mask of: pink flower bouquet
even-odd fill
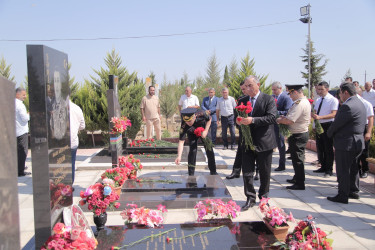
[[[67,227],[62,223],[57,223],[53,229],[53,235],[49,237],[41,249],[44,250],[48,250],[71,249],[83,249],[88,250],[95,249],[98,243],[95,238],[91,238],[87,236],[86,232],[80,229]]]
[[[158,210],[154,210],[142,207],[138,208],[139,207],[135,204],[127,204],[128,208],[123,210],[120,214],[125,221],[125,224],[132,223],[130,222],[135,222],[141,225],[145,225],[153,228],[159,226],[163,223],[164,219],[162,215],[162,213],[167,212],[167,211],[163,205],[158,205]]]
[[[136,159],[133,154],[131,154],[127,156],[123,156],[119,157],[119,167],[122,168],[127,168],[128,178],[129,179],[136,179],[137,175],[137,172],[142,170],[143,168],[143,167],[139,159]]]
[[[292,214],[291,211],[289,215],[287,215],[284,211],[284,210],[278,207],[274,206],[270,206],[268,202],[270,198],[262,198],[259,205],[260,212],[264,215],[264,219],[267,220],[272,227],[276,227],[287,226],[287,221],[294,221],[294,219]]]
[[[204,202],[200,201],[196,204],[194,208],[197,210],[198,216],[198,222],[203,220],[204,219],[223,218],[227,218],[231,219],[237,217],[241,209],[233,200],[231,200],[226,203],[224,202],[220,199],[206,199]]]

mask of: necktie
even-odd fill
[[[322,97],[322,98],[317,111],[317,115],[319,115],[323,101],[324,101],[324,97]]]
[[[211,104],[211,98],[209,98],[209,107]]]
[[[254,109],[254,103],[255,97],[251,97],[251,102],[252,108],[251,115],[253,113]]]

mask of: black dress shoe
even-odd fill
[[[285,167],[283,168],[279,167],[274,170],[275,171],[285,171]]]
[[[360,197],[358,193],[349,193],[349,197],[348,195],[349,199],[360,199]]]
[[[333,175],[332,171],[326,171],[324,175],[324,177],[328,177]]]
[[[327,197],[328,200],[334,202],[342,203],[344,204],[348,204],[348,198],[344,198],[339,196],[339,195],[334,196],[336,197]]]
[[[210,175],[218,175],[218,173],[217,172],[214,172],[210,173]]]
[[[291,186],[287,186],[286,188],[292,190],[305,190],[305,186],[302,186],[300,185],[295,184]]]
[[[286,180],[288,183],[292,183],[292,184],[296,183],[296,180],[294,179],[288,179]]]
[[[230,179],[239,178],[240,176],[240,174],[237,174],[233,172],[228,176],[226,176],[226,179]]]
[[[364,172],[360,174],[360,178],[367,178],[368,177],[368,173],[366,172]]]
[[[31,172],[25,172],[17,175],[19,176],[17,177],[23,177],[24,176],[31,175]]]
[[[313,171],[313,172],[318,173],[322,173],[326,172],[325,169],[321,168],[318,169]]]
[[[286,158],[290,160],[293,158],[290,156],[288,157]]]
[[[256,202],[252,200],[248,199],[245,204],[246,205],[242,206],[242,211],[245,211],[254,206],[255,206]]]

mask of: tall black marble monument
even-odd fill
[[[0,129],[0,212],[0,249],[20,249],[20,236],[18,196],[17,159],[17,153],[15,123],[15,84],[1,76],[0,77]]]
[[[61,219],[63,208],[72,204],[72,175],[70,137],[69,94],[70,90],[68,80],[68,57],[66,54],[43,45],[27,45],[27,58],[29,87],[30,119],[30,132],[31,136],[30,141],[32,157],[33,175],[33,186],[35,237],[35,243],[36,249],[39,249],[48,238],[55,223]]]
[[[109,88],[107,91],[108,114],[109,121],[109,125],[110,131],[113,126],[111,122],[112,117],[120,117],[121,115],[121,108],[118,99],[118,76],[113,75],[109,75]],[[122,134],[120,135],[116,135],[110,134],[110,146],[109,151],[111,152],[112,162],[112,166],[113,168],[118,166],[119,161],[118,159],[120,155],[121,157],[122,151]]]

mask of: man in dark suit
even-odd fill
[[[218,98],[215,95],[215,90],[214,88],[210,88],[208,91],[209,96],[203,98],[203,101],[201,107],[207,114],[207,115],[211,116],[212,120],[211,119],[211,124],[209,133],[209,137],[210,137],[213,143],[213,145],[215,145],[217,129],[217,123],[216,110],[217,102]]]
[[[272,95],[276,102],[277,110],[277,116],[283,115],[285,116],[292,105],[293,103],[292,99],[285,93],[282,90],[282,86],[280,82],[274,82],[271,87],[273,95]],[[285,169],[286,156],[285,149],[285,140],[284,136],[280,133],[278,125],[274,125],[274,126],[276,141],[279,153],[279,164],[278,168],[275,169],[275,171],[284,171]]]
[[[363,104],[356,95],[356,90],[353,84],[345,82],[340,87],[340,98],[343,103],[338,110],[335,119],[328,130],[327,135],[334,138],[336,169],[338,184],[338,195],[331,197],[327,197],[327,199],[333,202],[348,203],[348,198],[359,199],[359,173],[358,166],[356,163],[359,156],[364,148],[364,140],[363,133],[366,123],[366,111]]]
[[[260,83],[256,76],[249,76],[245,78],[246,90],[252,104],[253,109],[249,117],[245,118],[240,121],[236,120],[237,124],[249,125],[251,130],[251,134],[255,150],[247,149],[245,145],[242,146],[243,152],[243,157],[242,161],[244,185],[244,189],[247,200],[242,209],[247,210],[255,205],[256,201],[256,193],[253,184],[253,178],[255,167],[255,161],[257,161],[260,177],[260,187],[258,193],[259,200],[263,197],[268,197],[270,182],[270,175],[273,149],[277,147],[273,126],[276,122],[276,111],[277,113],[275,102],[272,96],[263,93],[259,91]]]

